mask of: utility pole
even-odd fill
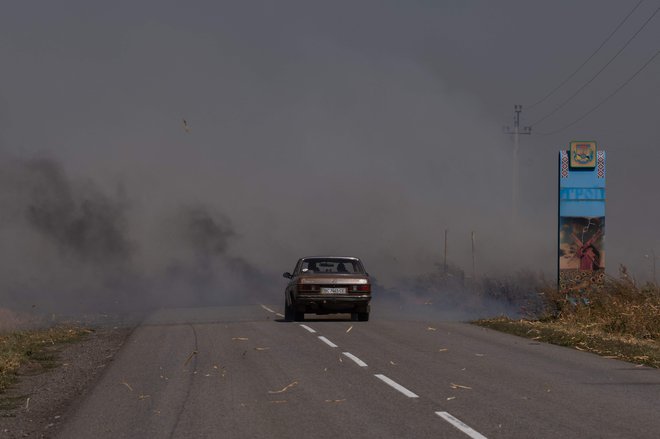
[[[475,233],[473,230],[471,233],[471,240],[472,260],[472,274],[473,282],[476,282],[476,265],[475,244]]]
[[[657,257],[655,253],[654,249],[651,250],[651,255],[645,255],[645,258],[650,259],[652,263],[652,265],[653,281],[654,285],[657,285],[656,270],[656,262],[660,257]]]
[[[508,126],[504,127],[504,133],[507,134],[512,135],[513,142],[512,173],[512,221],[515,226],[518,216],[519,181],[519,135],[531,135],[531,127],[528,126],[521,129],[520,124],[520,114],[522,111],[522,105],[514,105],[514,115],[513,128]]]
[[[444,276],[446,280],[448,274],[447,255],[447,243],[448,229],[445,229],[444,232]]]

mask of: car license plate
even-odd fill
[[[321,293],[324,294],[346,294],[347,290],[346,288],[340,287],[322,287],[321,289]]]

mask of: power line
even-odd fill
[[[660,11],[660,7],[658,7],[644,23],[621,48],[621,49],[614,54],[602,68],[575,92],[552,111],[530,125],[534,126],[542,122],[554,114],[562,108],[576,96],[602,73],[623,51],[645,27]]]
[[[531,105],[527,106],[528,110],[531,109],[545,101],[563,86],[579,72],[600,50],[612,37],[628,19],[643,2],[645,0],[640,0],[633,8],[619,23],[615,28],[586,60],[575,70],[558,85],[538,101]]]
[[[588,116],[599,108],[615,95],[628,84],[640,73],[656,58],[660,55],[660,48],[655,54],[648,59],[639,69],[622,84],[609,95],[602,100],[596,105],[589,110],[581,116],[570,123],[554,131],[546,133],[539,133],[539,135],[546,136],[552,135],[560,132],[576,124]]]

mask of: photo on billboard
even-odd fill
[[[560,217],[560,247],[559,251],[560,259],[559,266],[560,270],[565,269],[574,269],[594,271],[600,269],[604,269],[605,265],[604,261],[605,257],[603,245],[605,218],[603,217],[592,218],[582,217]]]
[[[604,236],[605,217],[560,217],[559,232],[559,271],[560,289],[566,291],[586,289],[590,284],[601,283],[605,265]]]

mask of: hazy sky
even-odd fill
[[[44,241],[15,253],[25,234],[17,208],[26,177],[16,170],[34,158],[46,158],[61,167],[63,179],[75,188],[93,188],[115,207],[136,271],[155,270],[183,257],[174,240],[163,239],[181,209],[204,206],[217,221],[232,225],[225,252],[270,274],[289,270],[300,256],[320,253],[353,254],[363,257],[370,271],[385,281],[430,270],[441,260],[444,229],[449,229],[450,260],[467,269],[470,262],[470,231],[476,231],[479,272],[490,273],[532,268],[553,274],[556,266],[556,153],[571,140],[596,140],[608,153],[606,264],[613,273],[621,262],[642,278],[650,276],[650,261],[643,256],[655,248],[660,255],[660,207],[657,202],[660,124],[660,56],[597,112],[567,130],[548,136],[540,135],[571,123],[619,86],[660,48],[660,17],[659,13],[598,78],[572,101],[521,139],[521,221],[514,234],[510,227],[511,139],[502,133],[502,125],[511,125],[513,104],[531,105],[562,81],[591,54],[638,1],[276,1],[99,1],[7,1],[0,16],[0,149],[3,168],[2,258],[24,268],[34,252],[43,254]],[[646,0],[587,66],[547,101],[523,113],[523,126],[540,119],[573,93],[616,53],[660,4]],[[187,119],[191,132],[185,132],[181,118]]]

